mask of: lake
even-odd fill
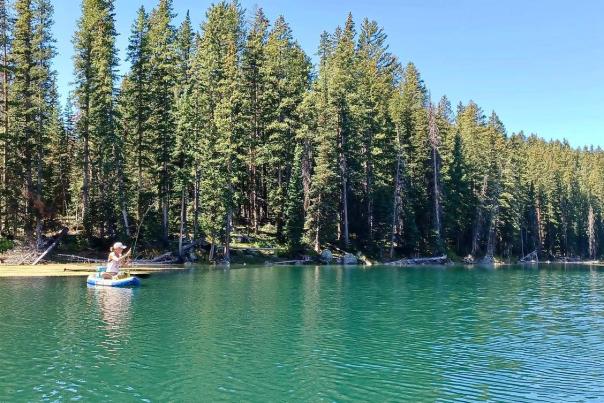
[[[549,266],[510,266],[498,268],[430,267],[403,268],[387,267],[247,267],[228,270],[196,268],[183,273],[154,275],[136,289],[87,288],[83,278],[0,279],[0,401],[62,400],[177,401],[387,401],[408,400],[581,401],[604,398],[604,270],[582,265]]]

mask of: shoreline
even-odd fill
[[[53,263],[33,266],[31,265],[0,265],[0,279],[5,278],[20,278],[43,277],[85,277],[92,273],[96,272],[96,264]],[[174,265],[176,266],[171,268],[143,267],[136,267],[129,270],[133,275],[147,275],[153,273],[179,270],[186,270],[190,268]]]
[[[0,265],[0,279],[7,278],[58,277],[85,277],[92,273],[96,272],[96,264],[58,263],[45,264],[33,266],[29,265]],[[161,268],[155,267],[136,267],[129,270],[133,275],[148,275],[154,273],[189,270],[191,266],[175,265],[172,267],[165,267]],[[604,262],[598,262],[591,261],[587,262],[550,262],[528,263],[501,263],[495,264],[492,266],[499,267],[517,265],[582,265],[604,267]],[[403,268],[409,266],[399,266]],[[482,265],[473,265],[477,267]],[[380,264],[375,265],[380,267]]]

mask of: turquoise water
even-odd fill
[[[195,269],[179,274],[153,275],[138,289],[86,288],[85,278],[0,279],[0,401],[72,400],[163,401],[388,401],[407,400],[578,401],[604,399],[604,272],[584,266],[505,267],[500,269],[353,267],[299,267],[261,267],[224,270]]]

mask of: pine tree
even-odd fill
[[[194,104],[191,94],[191,67],[194,50],[194,37],[188,12],[177,32],[175,43],[176,55],[179,66],[176,73],[177,78],[176,113],[176,142],[172,158],[176,166],[176,190],[180,190],[179,239],[179,257],[184,260],[183,243],[187,229],[187,212],[191,181],[190,179],[196,168],[194,167],[196,143],[194,133],[196,132],[195,117],[193,112]],[[196,189],[193,196],[197,200]]]
[[[454,250],[459,254],[466,254],[470,250],[465,250],[463,246],[470,229],[471,223],[467,216],[470,214],[469,206],[470,184],[468,180],[467,166],[463,149],[462,140],[460,135],[457,132],[454,137],[450,163],[444,175],[444,186],[445,190],[444,197],[444,221],[445,233],[448,239],[453,242]]]
[[[431,149],[432,187],[433,217],[434,226],[435,250],[438,254],[443,252],[442,235],[442,217],[441,194],[441,158],[440,154],[441,138],[437,124],[436,112],[434,107],[430,104],[429,111],[429,140]]]
[[[138,10],[136,19],[132,27],[127,50],[127,59],[131,65],[130,70],[123,79],[120,94],[118,101],[121,120],[120,125],[125,141],[127,156],[129,162],[127,172],[131,182],[131,193],[135,195],[133,208],[136,220],[141,223],[142,217],[154,199],[155,190],[154,185],[156,176],[153,170],[154,154],[153,150],[154,144],[148,132],[148,121],[150,114],[149,85],[150,75],[148,33],[149,25],[148,16],[143,7]]]
[[[16,16],[13,47],[10,55],[14,71],[13,83],[12,141],[16,155],[12,156],[14,181],[23,181],[15,184],[25,190],[25,200],[13,200],[13,206],[17,208],[27,236],[35,236],[39,248],[43,229],[43,221],[49,214],[43,191],[43,184],[46,170],[45,157],[48,148],[49,128],[52,123],[53,111],[56,106],[56,100],[53,96],[55,88],[55,74],[51,67],[51,61],[55,54],[54,40],[51,34],[53,8],[47,0],[22,0],[15,4]],[[20,201],[26,202],[20,207]]]
[[[293,170],[292,163],[295,158],[295,150],[297,141],[292,141],[301,127],[302,120],[298,106],[302,104],[305,93],[309,89],[310,75],[310,61],[299,45],[293,38],[290,28],[283,17],[278,17],[274,24],[273,29],[269,32],[264,52],[266,60],[261,70],[266,81],[265,90],[266,141],[260,151],[261,160],[266,167],[268,174],[265,180],[267,206],[270,214],[275,223],[278,239],[283,240],[283,226],[287,216],[285,209],[287,201],[287,190]]]
[[[246,158],[247,172],[244,184],[247,202],[246,214],[254,233],[258,233],[259,224],[262,219],[262,211],[266,212],[268,207],[266,203],[267,196],[262,193],[266,186],[266,162],[262,155],[262,146],[266,144],[268,140],[266,131],[269,123],[268,111],[269,107],[267,81],[265,64],[267,63],[266,46],[269,22],[260,7],[256,13],[246,38],[242,56],[242,74],[244,99],[243,104],[243,111],[245,122],[245,129],[244,146],[246,150]],[[265,201],[265,205],[261,206],[261,200]]]
[[[360,143],[361,151],[359,156],[362,172],[358,173],[361,186],[358,196],[363,208],[355,209],[363,213],[353,221],[357,223],[355,231],[358,238],[369,243],[374,240],[374,233],[384,234],[389,232],[390,202],[392,191],[392,162],[396,157],[394,152],[395,132],[389,114],[388,106],[400,68],[398,61],[388,50],[386,42],[387,36],[375,21],[365,19],[361,26],[357,48],[359,82],[357,88],[359,103],[359,115],[357,121],[357,129],[361,138]]]
[[[406,230],[404,247],[416,253],[427,249],[432,229],[429,225],[431,214],[430,204],[426,203],[430,180],[430,152],[428,138],[427,92],[415,66],[411,63],[406,66],[402,82],[393,102],[391,109],[392,119],[395,123],[398,131],[399,142],[405,167],[404,177],[399,179],[408,183],[405,190],[407,202],[402,210],[398,212],[406,217],[405,224]]]
[[[8,211],[7,207],[8,201],[7,173],[8,151],[8,145],[10,140],[9,125],[9,96],[10,66],[9,55],[11,48],[11,44],[12,22],[9,13],[9,6],[7,0],[0,0],[0,51],[2,75],[1,85],[2,97],[2,101],[0,105],[2,128],[0,139],[0,234],[8,227]]]
[[[119,199],[120,189],[114,186],[116,175],[120,172],[116,165],[116,160],[124,160],[118,155],[121,149],[115,128],[115,113],[114,102],[117,59],[115,44],[114,8],[112,0],[82,0],[82,15],[78,22],[78,27],[73,40],[75,49],[74,64],[76,89],[74,93],[79,117],[77,124],[77,130],[82,141],[82,160],[83,180],[82,191],[84,228],[88,238],[92,237],[95,225],[99,230],[98,235],[104,237],[107,230],[115,234],[116,213],[117,207],[115,201]]]
[[[302,161],[303,145],[299,143],[296,147],[294,160],[287,190],[287,200],[285,208],[285,236],[290,251],[295,252],[299,251],[302,245],[302,240],[304,229],[304,199],[302,179]]]
[[[243,43],[242,12],[237,2],[223,2],[211,7],[207,14],[207,19],[202,28],[194,70],[194,77],[197,93],[201,125],[200,144],[202,171],[201,192],[203,205],[202,222],[205,231],[212,239],[213,244],[221,237],[224,242],[223,256],[226,262],[230,262],[230,240],[234,213],[238,199],[237,185],[241,178],[242,166],[242,134],[241,113],[243,101],[240,64]]]
[[[175,133],[174,115],[175,99],[174,87],[176,83],[177,66],[174,62],[176,58],[175,39],[176,32],[172,25],[173,13],[171,0],[160,0],[158,5],[151,13],[149,19],[148,41],[149,47],[149,84],[148,88],[149,112],[147,122],[147,130],[149,137],[153,140],[155,159],[154,164],[159,181],[157,192],[161,217],[163,242],[167,244],[169,237],[169,213],[171,205],[172,177],[171,157],[173,152]]]
[[[307,237],[316,252],[320,252],[322,246],[326,243],[334,240],[337,225],[338,211],[338,146],[337,127],[333,118],[336,112],[333,106],[329,90],[331,71],[330,60],[334,51],[333,41],[329,34],[323,32],[319,49],[320,61],[319,75],[313,86],[311,98],[306,104],[315,110],[316,128],[313,157],[313,169],[308,193],[309,205],[306,219]]]

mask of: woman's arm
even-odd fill
[[[118,257],[119,261],[121,261],[125,259],[130,256],[131,252],[131,248],[130,250],[127,251],[129,252],[124,253],[119,259]]]

